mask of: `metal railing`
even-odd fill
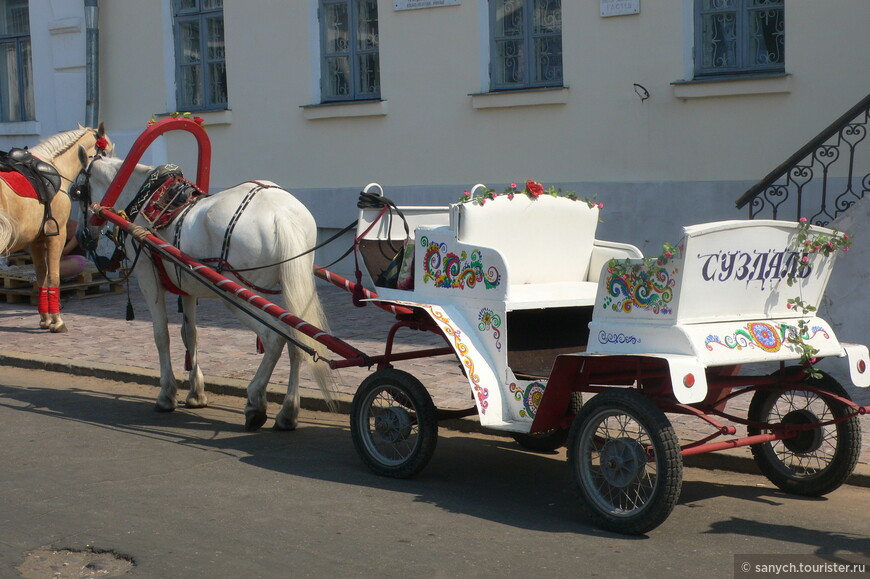
[[[858,145],[865,139],[870,118],[870,95],[868,95],[740,197],[735,204],[739,210],[749,204],[749,218],[764,217],[775,219],[798,219],[805,216],[805,211],[815,212],[808,220],[812,223],[825,226],[861,199],[870,191],[870,148],[859,149]],[[783,217],[783,213],[789,211],[794,206],[794,213]]]

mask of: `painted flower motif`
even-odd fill
[[[204,123],[204,119],[200,117],[196,116],[194,118],[193,116],[193,121],[200,125],[201,125]]]
[[[533,197],[537,198],[544,193],[544,189],[542,185],[531,180],[526,181],[526,189]]]

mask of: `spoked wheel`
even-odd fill
[[[422,384],[410,374],[396,369],[388,369],[375,372],[363,381],[354,397],[351,412],[351,433],[355,448],[366,465],[378,475],[399,478],[410,478],[426,466],[433,455],[437,441],[437,425],[435,408],[430,395]]]
[[[682,459],[676,434],[666,416],[652,401],[633,390],[610,390],[598,394],[585,405],[575,418],[569,438],[568,459],[573,481],[580,496],[580,505],[585,514],[597,527],[625,534],[643,534],[658,526],[669,516],[679,497],[682,481]]]
[[[837,424],[820,426],[821,424],[846,416],[851,410],[844,404],[806,389],[810,387],[847,398],[846,392],[836,380],[825,374],[819,379],[808,378],[796,383],[790,383],[781,390],[757,390],[753,396],[748,413],[748,421],[773,426],[799,426],[810,427],[798,431],[797,435],[791,438],[752,445],[751,450],[758,467],[769,480],[783,491],[804,496],[821,496],[834,490],[844,483],[854,469],[860,454],[861,434],[858,418],[854,416]],[[748,435],[772,432],[770,428],[762,430],[756,427],[748,427]],[[802,371],[796,367],[785,370],[786,375]]]

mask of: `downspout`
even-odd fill
[[[98,26],[99,16],[98,0],[84,0],[84,7],[86,27],[86,100],[85,125],[89,127],[97,127],[99,120],[99,30]]]

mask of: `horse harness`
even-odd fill
[[[154,231],[166,228],[170,223],[177,221],[173,243],[174,247],[180,247],[182,226],[185,218],[192,207],[200,200],[208,195],[200,190],[196,185],[184,179],[180,168],[173,164],[158,166],[150,173],[132,201],[125,210],[128,220],[132,222],[140,213]],[[230,220],[223,238],[221,253],[220,257],[200,259],[204,264],[216,264],[215,270],[219,272],[226,271],[231,273],[245,285],[258,292],[269,294],[279,294],[281,290],[275,290],[259,287],[243,277],[238,271],[233,269],[227,259],[229,252],[233,232],[240,218],[258,192],[264,189],[278,187],[256,181],[249,181],[252,185]],[[170,280],[161,256],[152,252],[151,256],[165,290],[177,295],[189,295]]]
[[[48,163],[43,161],[32,155],[28,149],[13,148],[8,152],[0,151],[0,171],[16,172],[26,178],[33,188],[37,198],[44,208],[42,228],[43,234],[47,237],[58,235],[60,227],[56,220],[51,214],[50,206],[61,185],[61,176],[55,167]],[[55,226],[51,229],[46,227],[49,222]]]

